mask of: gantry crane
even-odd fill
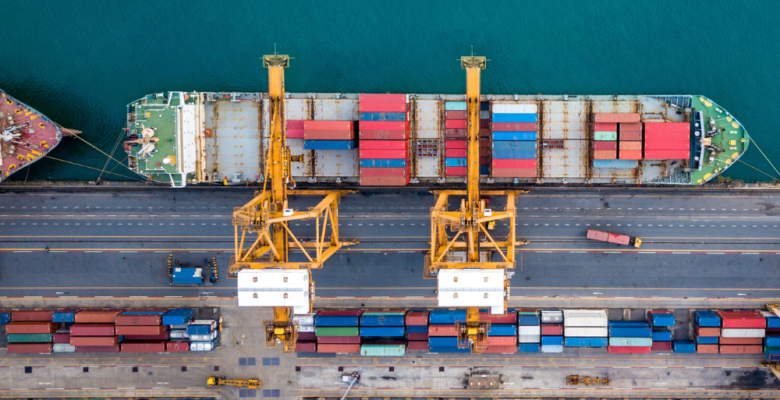
[[[425,260],[424,278],[438,278],[438,307],[467,307],[466,320],[457,323],[459,348],[471,348],[472,353],[481,353],[486,347],[490,322],[480,320],[479,308],[489,308],[492,314],[505,314],[509,295],[509,270],[515,269],[515,247],[528,242],[516,242],[515,228],[516,212],[515,202],[517,195],[527,191],[487,191],[480,193],[479,184],[480,77],[481,71],[486,68],[487,58],[473,55],[461,57],[461,67],[466,70],[467,86],[466,92],[468,125],[467,162],[467,191],[453,190],[435,191],[436,204],[431,210],[431,249]],[[497,221],[507,221],[509,226],[508,237],[503,241],[494,240],[486,226]],[[481,194],[491,196],[506,196],[506,207],[504,211],[495,211],[486,207],[485,201],[480,198]],[[449,196],[465,196],[461,201],[459,210],[448,211]],[[447,233],[448,229],[455,234],[451,239]],[[494,254],[498,254],[499,261],[493,261]],[[480,239],[481,235],[487,240],[483,244]]]
[[[234,210],[233,219],[235,238],[235,255],[231,257],[228,276],[238,279],[238,306],[273,307],[274,319],[263,321],[266,333],[266,345],[271,348],[282,342],[283,352],[293,352],[298,330],[291,314],[310,314],[314,297],[314,283],[311,276],[311,269],[321,268],[323,263],[344,245],[353,244],[340,242],[338,234],[338,202],[349,191],[288,191],[288,185],[295,186],[291,174],[291,162],[295,160],[286,144],[285,125],[284,70],[289,64],[290,56],[275,54],[263,56],[263,66],[268,69],[269,85],[269,122],[270,134],[266,160],[263,188],[249,203]],[[315,219],[316,232],[314,241],[304,243],[295,236],[289,227],[290,221]],[[320,203],[306,211],[296,211],[288,207],[288,195],[326,195]],[[302,254],[301,261],[290,260],[291,241]],[[252,245],[245,247],[253,239]]]

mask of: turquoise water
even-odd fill
[[[740,120],[771,160],[780,167],[780,143],[778,135],[780,79],[775,75],[780,63],[780,0],[645,1],[371,1],[363,0],[311,1],[70,1],[48,1],[3,3],[0,45],[0,87],[65,126],[84,131],[83,137],[108,153],[122,133],[126,104],[146,94],[171,90],[234,91],[265,91],[268,83],[259,58],[278,44],[279,51],[295,57],[286,73],[286,89],[291,92],[375,92],[464,93],[466,80],[457,60],[474,46],[475,52],[491,59],[483,76],[482,93],[611,94],[703,94],[713,99]],[[92,180],[98,172],[52,160],[42,160],[14,179]],[[102,169],[107,157],[72,138],[53,151],[51,156]],[[724,175],[752,181],[767,178],[739,163]],[[742,159],[766,172],[772,170],[754,147]],[[131,176],[131,172],[119,165],[114,172]],[[125,155],[120,147],[114,154],[121,161]]]

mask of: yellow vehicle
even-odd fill
[[[260,389],[262,385],[261,381],[257,379],[226,379],[223,377],[209,377],[207,380],[207,386],[211,387],[220,386],[235,386],[240,388],[245,387],[252,389]]]

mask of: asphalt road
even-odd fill
[[[602,190],[595,189],[571,191],[543,189],[518,197],[518,238],[532,241],[519,249],[512,285],[512,296],[561,296],[780,297],[778,274],[780,267],[780,194],[755,193],[681,192],[671,196],[662,191]],[[223,278],[233,247],[232,209],[252,199],[252,190],[165,190],[146,191],[40,192],[0,192],[0,296],[33,296],[56,295],[100,296],[233,295],[236,282]],[[429,210],[434,200],[428,192],[373,193],[351,194],[341,202],[339,214],[342,240],[360,240],[360,244],[344,249],[314,273],[318,296],[434,296],[435,281],[422,279],[422,266],[430,234]],[[216,256],[222,278],[216,285],[197,288],[171,288],[168,282],[165,260],[172,252],[177,259],[194,263]],[[588,227],[639,236],[645,241],[641,249],[605,244],[583,239]],[[291,227],[300,238],[314,236],[314,221],[301,221]],[[299,196],[290,199],[292,207],[302,209],[315,205],[320,197]],[[493,235],[502,236],[508,227],[498,225]],[[498,198],[492,200],[494,209],[504,208]]]

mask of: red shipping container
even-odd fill
[[[48,354],[52,353],[52,344],[48,343],[8,343],[7,346],[7,354]]]
[[[515,178],[535,178],[537,175],[537,168],[497,168],[493,166],[490,174],[494,177]],[[496,161],[495,159],[492,161]]]
[[[608,233],[608,242],[611,243],[619,244],[624,245],[629,245],[630,241],[630,237],[628,235],[612,233]]]
[[[298,340],[301,341],[316,341],[316,336],[315,332],[299,332],[298,335]]]
[[[745,329],[754,328],[766,328],[766,320],[764,317],[754,318],[725,318],[721,316],[723,328],[741,328]]]
[[[301,353],[308,352],[313,353],[317,351],[317,344],[316,342],[306,341],[300,341],[296,342],[295,352]]]
[[[53,335],[53,343],[70,343],[70,335],[65,333],[58,333]]]
[[[368,159],[408,159],[408,150],[381,150],[365,149],[361,147],[359,150],[359,158]]]
[[[446,140],[445,143],[445,148],[448,149],[467,149],[468,144],[468,140]]]
[[[412,333],[407,333],[407,339],[411,341],[415,341],[428,340],[430,335],[426,332],[414,332]]]
[[[468,135],[467,129],[446,129],[445,134],[446,138],[466,138]]]
[[[481,128],[479,132],[479,137],[490,138],[491,136],[491,132],[493,132],[489,129],[483,129]]]
[[[286,128],[288,131],[292,129],[293,130],[303,130],[304,128],[304,124],[305,120],[286,120]]]
[[[59,328],[60,324],[59,323],[45,322],[12,322],[6,326],[6,334],[46,334],[55,332]]]
[[[644,124],[645,128],[645,133],[650,134],[658,132],[671,132],[684,133],[689,136],[690,132],[690,123],[686,122],[678,123],[680,122],[649,122]]]
[[[406,315],[406,319],[405,321],[406,325],[419,326],[429,325],[428,324],[429,313],[426,310],[421,312],[408,312]]]
[[[139,326],[161,325],[161,321],[162,315],[118,315],[115,321],[115,325],[124,325],[128,326],[133,325]]]
[[[446,149],[445,152],[445,157],[450,158],[466,158],[467,156],[468,150],[466,149]]]
[[[593,149],[597,151],[613,151],[617,150],[617,142],[613,141],[593,141]]]
[[[409,177],[376,177],[360,176],[360,186],[406,186],[409,182]]]
[[[621,141],[619,145],[619,150],[624,151],[641,151],[642,149],[642,142],[640,141]]]
[[[409,131],[410,127],[410,121],[360,121],[359,126],[360,130],[375,131]]]
[[[479,163],[480,166],[490,166],[491,164],[491,157],[489,156],[480,156]]]
[[[643,347],[637,346],[608,346],[608,353],[615,354],[635,354],[650,353],[651,351],[651,346],[646,347],[642,346]]]
[[[446,167],[445,171],[445,175],[448,176],[466,176],[467,174],[467,167]]]
[[[319,343],[317,347],[317,353],[327,353],[350,354],[359,354],[361,345],[359,344],[325,344]]]
[[[304,140],[353,140],[355,131],[340,130],[342,131],[332,130],[304,130]]]
[[[594,123],[593,129],[594,133],[595,131],[604,132],[616,132],[618,131],[617,126],[618,128],[618,123]]]
[[[448,337],[457,336],[457,330],[456,325],[429,325],[428,330],[428,335],[432,337]]]
[[[485,119],[481,119],[479,125],[481,129],[489,129],[490,127],[490,120]]]
[[[92,337],[82,336],[70,336],[70,345],[75,346],[93,346],[97,347],[104,346],[113,346],[118,344],[118,338],[114,336],[96,336]]]
[[[318,336],[317,339],[317,343],[322,344],[361,344],[361,336]]]
[[[491,314],[487,312],[480,312],[480,320],[484,321],[488,321],[494,324],[517,324],[517,311],[508,311],[503,315],[499,315]]]
[[[410,351],[429,351],[429,345],[428,341],[412,341],[410,340],[407,344],[407,350]]]
[[[721,345],[719,349],[719,354],[761,354],[763,351],[763,347],[760,345]]]
[[[662,160],[683,159],[687,159],[691,156],[688,150],[644,150],[644,159],[651,160]]]
[[[514,132],[523,131],[529,132],[530,131],[537,131],[537,123],[504,123],[494,122],[492,125],[492,130],[497,132],[504,131]]]
[[[467,129],[468,125],[466,120],[446,120],[445,123],[445,128],[448,129]]]
[[[479,150],[479,156],[482,157],[487,157],[491,156],[491,150],[488,148],[480,147]]]
[[[409,138],[409,134],[408,131],[399,131],[377,130],[361,130],[359,135],[361,140],[405,140]]]
[[[78,324],[84,323],[91,324],[98,324],[107,323],[114,324],[116,318],[121,312],[121,310],[96,310],[94,311],[81,311],[75,314],[75,322]]]
[[[642,158],[642,152],[640,151],[625,151],[621,150],[618,155],[620,160],[641,160]]]
[[[403,102],[389,103],[364,103],[360,102],[359,105],[359,112],[396,112],[403,113],[407,112],[407,103]]]
[[[360,169],[360,175],[368,177],[409,177],[409,171],[408,167],[398,168],[383,168],[365,167]]]
[[[672,349],[672,343],[671,341],[665,342],[655,341],[652,343],[651,350],[654,351],[671,351]]]
[[[179,341],[172,341],[170,342],[166,342],[166,352],[185,352],[189,351],[189,342]]]
[[[123,311],[123,313],[134,312],[153,312],[164,313],[169,311],[171,310],[166,308],[164,309],[127,309]],[[74,312],[79,310],[69,310]]]
[[[485,138],[480,138],[479,141],[479,147],[482,148],[490,149],[490,143],[489,139]]]
[[[484,351],[484,353],[491,354],[513,354],[517,352],[518,348],[516,344],[511,345],[499,346],[495,346],[489,345]]]
[[[640,122],[640,114],[636,113],[595,113],[594,116],[594,122],[599,123],[618,123],[622,122],[627,123],[636,123]]]
[[[360,316],[363,311],[361,310],[322,310],[316,312],[316,316]]]
[[[165,341],[160,341],[158,342],[124,342],[120,344],[121,352],[126,353],[160,353],[165,352]]]
[[[169,334],[167,331],[158,335],[125,335],[123,339],[130,341],[152,341],[169,340]]]
[[[157,325],[159,326],[116,326],[116,335],[158,335],[163,334],[166,330],[164,326]]]
[[[468,118],[467,111],[446,111],[445,114],[445,119],[450,120],[465,120]]]
[[[531,168],[535,169],[537,166],[537,160],[535,159],[528,160],[510,159],[492,159],[492,167],[496,169],[509,168]]]
[[[359,144],[361,150],[404,150],[408,149],[408,141],[402,140],[362,140]]]
[[[696,353],[711,354],[718,354],[719,349],[717,344],[697,344],[696,347]]]
[[[120,353],[120,345],[118,344],[113,346],[80,346],[76,347],[76,353]]]
[[[642,124],[640,123],[620,123],[619,126],[619,131],[622,133],[633,132],[637,132],[641,133],[642,131]]]
[[[113,336],[117,334],[115,330],[115,326],[110,324],[75,324],[70,327],[70,336]]]
[[[517,340],[517,336],[488,336],[488,346],[509,346],[516,345]]]
[[[759,345],[763,344],[763,338],[727,338],[721,337],[719,340],[719,344],[724,345]]]
[[[359,103],[407,103],[407,94],[359,94]]]
[[[646,140],[644,144],[644,149],[647,150],[661,151],[670,150],[683,150],[688,151],[690,147],[690,144],[687,140],[683,141],[661,140],[662,141],[648,141]]]
[[[695,331],[695,335],[697,336],[712,337],[716,337],[720,336],[720,328],[718,327],[704,327],[696,326]]]
[[[289,139],[303,139],[304,137],[304,130],[302,129],[287,129],[286,132],[286,137]]]
[[[541,335],[546,336],[558,336],[563,335],[563,328],[562,324],[541,324]]]
[[[29,311],[13,311],[11,314],[11,320],[14,322],[51,322],[53,317],[53,311],[33,310]]]
[[[619,139],[622,141],[641,141],[642,139],[642,135],[641,131],[639,132],[622,132],[622,130],[619,134]]]
[[[617,157],[617,151],[613,150],[609,151],[605,150],[598,150],[594,151],[593,159],[598,160],[616,159]]]
[[[646,132],[644,136],[645,142],[689,142],[690,136],[688,132]]]
[[[355,126],[354,121],[304,121],[304,130],[333,131],[353,131]]]

